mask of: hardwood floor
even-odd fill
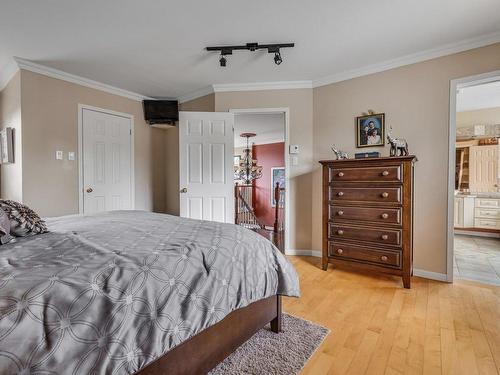
[[[284,311],[329,327],[332,331],[302,371],[302,375],[315,374],[465,374],[500,374],[500,287],[461,280],[450,284],[413,277],[411,290],[403,289],[400,277],[363,275],[329,267],[327,272],[320,270],[320,258],[289,256],[300,275],[302,295],[300,299],[284,298]]]

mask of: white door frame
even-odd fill
[[[286,188],[285,195],[285,230],[284,253],[288,249],[289,243],[289,237],[290,233],[289,229],[290,205],[290,186],[289,179],[290,177],[289,152],[290,116],[290,110],[286,107],[281,108],[262,108],[240,109],[231,109],[228,111],[237,114],[243,114],[247,113],[258,114],[284,114],[285,120],[285,134],[284,138],[285,142],[284,158],[285,162],[285,184]],[[235,122],[236,124],[236,117]]]
[[[456,79],[450,81],[450,94],[449,117],[449,131],[448,136],[449,140],[448,171],[448,202],[447,206],[448,210],[447,215],[447,271],[446,282],[453,282],[454,233],[454,202],[455,180],[455,161],[456,153],[455,149],[456,137],[456,96],[458,89],[466,87],[500,80],[500,70],[490,72]]]
[[[134,116],[129,114],[110,110],[92,106],[83,104],[78,104],[78,150],[77,155],[78,159],[79,181],[78,187],[79,191],[79,214],[84,214],[84,195],[83,172],[83,110],[89,110],[126,118],[131,121],[131,135],[130,139],[131,145],[131,158],[130,162],[131,174],[130,182],[131,202],[131,210],[135,209],[135,167],[134,163],[135,159],[135,153],[134,149],[135,139],[135,135]]]

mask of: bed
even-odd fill
[[[281,295],[299,297],[298,277],[293,267],[271,243],[256,233],[235,225],[186,219],[173,216],[139,211],[116,211],[90,216],[68,216],[48,220],[49,233],[24,238],[0,247],[0,373],[82,374],[95,373],[130,374],[187,374],[206,373],[266,324],[270,322],[272,330],[279,333],[281,314]]]

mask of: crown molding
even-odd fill
[[[246,83],[224,84],[216,84],[212,85],[214,92],[223,92],[246,91],[276,90],[297,89],[303,89],[312,88],[312,81],[308,80],[303,80],[299,81],[289,81],[267,82]]]
[[[205,96],[214,93],[214,91],[212,85],[211,85],[195,91],[184,95],[177,98],[178,99],[179,103],[183,103]]]
[[[346,71],[319,79],[313,80],[313,88],[318,87],[380,72],[437,58],[473,49],[482,47],[500,42],[500,32],[488,34],[479,37],[467,39],[459,42],[446,45],[412,54],[359,68]]]
[[[19,69],[23,69],[29,71],[68,82],[116,95],[137,101],[141,101],[147,99],[154,99],[149,97],[119,88],[96,81],[72,74],[23,59],[18,57],[13,57]]]
[[[312,81],[308,80],[303,80],[301,81],[288,81],[266,82],[244,83],[218,84],[214,84],[193,92],[187,94],[178,98],[179,102],[181,103],[196,99],[213,93],[222,92],[258,91],[265,90],[306,89],[312,89]]]
[[[7,65],[3,68],[0,74],[0,91],[2,91],[7,85],[17,72],[19,69],[14,59],[11,59]]]

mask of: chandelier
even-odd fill
[[[262,166],[257,165],[257,160],[252,159],[251,152],[249,145],[249,138],[257,136],[255,133],[243,133],[239,135],[246,139],[247,146],[244,150],[244,154],[238,165],[234,167],[234,180],[243,180],[246,185],[251,184],[252,180],[258,179],[262,177]]]

